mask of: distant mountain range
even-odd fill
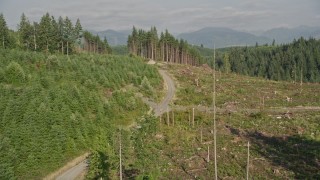
[[[92,33],[99,35],[99,37],[103,39],[105,37],[107,38],[109,45],[114,46],[122,45],[126,45],[127,43],[128,35],[131,34],[131,30],[116,31],[114,30],[105,30],[107,31],[94,32]]]
[[[266,31],[263,34],[262,32],[262,36],[268,37],[270,39],[275,39],[277,43],[288,43],[292,41],[301,37],[307,38],[312,37],[319,39],[320,37],[320,27],[319,27],[299,26],[299,27],[288,29],[290,28],[276,28]]]
[[[201,44],[205,47],[212,48],[214,43],[216,48],[219,48],[233,46],[251,46],[257,44],[267,44],[265,43],[271,44],[274,39],[277,44],[289,43],[296,39],[300,38],[301,36],[305,38],[313,37],[319,39],[320,39],[320,27],[299,26],[295,28],[276,28],[265,31],[258,34],[256,33],[252,33],[235,30],[229,28],[217,27],[207,27],[196,31],[185,33],[178,34],[176,38],[181,38],[188,41],[190,45],[191,44],[200,46]],[[112,30],[105,30],[107,31],[94,32],[102,38],[107,37],[108,41],[111,46],[126,45],[128,36],[131,32],[131,30],[118,31]]]
[[[183,33],[177,36],[180,38],[187,40],[190,44],[199,45],[201,45],[201,43],[204,47],[213,48],[213,44],[214,42],[216,48],[219,48],[233,46],[238,46],[253,45],[257,42],[260,44],[270,43],[271,40],[269,38],[257,36],[250,33],[233,30],[233,29],[217,27],[207,27],[193,32],[187,33]]]

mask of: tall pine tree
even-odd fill
[[[10,37],[9,30],[7,26],[7,24],[2,13],[0,15],[0,33],[1,45],[0,47],[4,48],[8,48],[11,44],[9,43],[12,43]]]

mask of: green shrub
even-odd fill
[[[4,81],[5,79],[5,74],[2,68],[0,68],[0,83]]]
[[[25,81],[26,79],[25,73],[22,67],[17,63],[13,61],[14,62],[10,62],[10,63],[7,67],[5,73],[5,78],[8,83],[21,83]]]
[[[143,91],[147,94],[151,96],[153,96],[154,92],[153,88],[150,83],[147,77],[145,75],[142,80],[141,85],[142,91]]]

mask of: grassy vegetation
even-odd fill
[[[129,53],[128,49],[126,45],[120,45],[116,46],[112,46],[112,48],[111,46],[113,54],[118,55],[128,55]]]
[[[149,108],[136,96],[137,92],[152,99],[159,100],[161,95],[156,95],[163,87],[156,67],[148,66],[141,59],[134,57],[80,54],[68,57],[10,50],[1,50],[0,57],[2,64],[0,68],[0,171],[1,179],[37,179],[60,167],[70,159],[84,152],[90,151],[88,179],[106,178],[115,179],[119,177],[119,143],[121,137],[123,161],[123,177],[128,179],[211,179],[214,174],[213,149],[213,126],[211,106],[212,98],[212,72],[207,66],[193,67],[182,65],[161,65],[160,67],[169,71],[175,79],[177,89],[168,125],[167,114],[163,114],[161,118],[146,114]],[[320,106],[319,84],[304,83],[301,89],[300,83],[270,81],[263,79],[216,72],[217,80],[217,133],[218,175],[220,179],[244,179],[246,175],[247,142],[250,141],[250,177],[256,179],[319,179],[320,137],[319,111],[306,110],[294,111],[295,106]],[[194,126],[192,120],[192,107],[195,107]],[[207,162],[208,147],[211,161]],[[291,107],[288,112],[282,107]],[[286,101],[288,96],[293,101]]]
[[[262,114],[259,118],[247,115],[237,113],[230,115],[222,114],[218,116],[217,127],[218,172],[219,178],[236,179],[245,178],[246,166],[247,141],[250,141],[251,145],[250,177],[260,179],[281,179],[288,178],[317,179],[319,175],[318,169],[320,130],[319,122],[319,116],[310,113],[297,115],[294,119],[279,119]],[[151,177],[155,179],[163,178],[184,179],[196,178],[203,179],[209,179],[214,175],[213,158],[213,144],[212,123],[211,114],[207,113],[196,112],[195,122],[195,126],[189,125],[188,120],[188,112],[175,112],[175,125],[172,124],[172,119],[170,119],[170,126],[167,126],[165,118],[160,125],[159,119],[153,119],[153,122],[145,122],[141,129],[136,130],[135,151],[138,160],[133,164],[126,166],[137,168],[140,173],[139,177]],[[210,163],[207,162],[207,151],[208,145],[210,150]],[[203,135],[201,143],[201,129]]]
[[[115,154],[112,150],[115,144],[114,139],[114,133],[120,127],[130,126],[150,109],[134,94],[144,89],[142,81],[147,81],[149,89],[161,87],[161,79],[156,68],[146,65],[141,59],[122,56],[81,54],[82,55],[63,56],[13,50],[6,50],[0,49],[0,56],[1,65],[0,72],[0,179],[37,179],[60,167],[69,160],[84,152],[91,151],[97,151],[105,153],[111,160]],[[147,96],[154,96],[149,93],[143,93]]]
[[[318,83],[303,83],[301,87],[299,83],[267,80],[262,78],[249,77],[231,73],[227,74],[219,72],[216,72],[217,82],[216,81],[217,95],[217,106],[222,108],[232,102],[236,102],[236,107],[241,109],[260,108],[264,96],[264,108],[279,107],[311,106],[320,106],[320,89]],[[177,81],[179,87],[174,104],[186,106],[191,105],[196,105],[211,106],[212,102],[212,87],[213,81],[212,72],[206,65],[199,68],[182,65],[173,65],[172,68],[169,64],[168,70],[173,74]],[[196,79],[198,79],[198,86],[196,86]],[[292,101],[288,101],[287,98],[292,98]]]
[[[319,84],[304,84],[300,94],[300,84],[285,82],[278,82],[230,74],[221,74],[217,73],[217,104],[219,109],[225,109],[217,114],[217,143],[218,177],[222,179],[244,179],[246,175],[247,141],[250,141],[250,178],[259,179],[316,179],[320,177],[319,171],[320,147],[320,121],[319,111],[298,111],[290,112],[276,111],[273,107],[319,106]],[[137,173],[127,177],[158,179],[211,179],[214,174],[213,149],[213,114],[209,111],[201,111],[195,110],[195,125],[189,120],[192,115],[192,107],[197,107],[198,105],[211,106],[212,95],[211,91],[212,85],[212,75],[209,69],[202,67],[198,68],[180,65],[161,66],[170,71],[177,81],[178,89],[173,107],[180,110],[174,110],[174,126],[171,111],[170,114],[170,125],[167,125],[167,115],[163,114],[162,119],[149,117],[140,122],[142,128],[134,129],[132,135],[134,150],[124,168]],[[265,108],[260,110],[260,98],[265,94]],[[211,160],[207,163],[207,156],[208,146]],[[293,97],[292,102],[287,102],[285,96]],[[199,86],[194,82],[194,78],[200,78]],[[227,102],[233,102],[232,107]],[[257,109],[252,111],[247,109]]]

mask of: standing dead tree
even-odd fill
[[[217,150],[216,139],[217,139],[216,136],[216,82],[215,65],[215,46],[214,49],[214,56],[213,67],[214,65],[212,73],[213,75],[213,111],[214,109],[213,116],[214,133],[214,162],[215,176],[215,180],[219,179],[217,178],[217,155],[216,148]]]
[[[247,149],[247,168],[246,175],[246,179],[249,180],[249,172],[250,158],[249,160],[250,154],[250,144],[248,140]]]
[[[192,110],[192,122],[193,128],[195,124],[194,117],[194,107]]]
[[[172,109],[172,125],[174,126],[175,125],[174,112]]]
[[[121,150],[122,152],[122,147],[121,134],[121,130],[120,128],[119,142],[120,146],[119,147],[119,165],[120,163],[119,167],[120,165],[119,172],[120,176],[120,180],[122,180],[122,154]]]
[[[167,125],[169,126],[170,125],[169,112],[169,108],[167,108]]]

